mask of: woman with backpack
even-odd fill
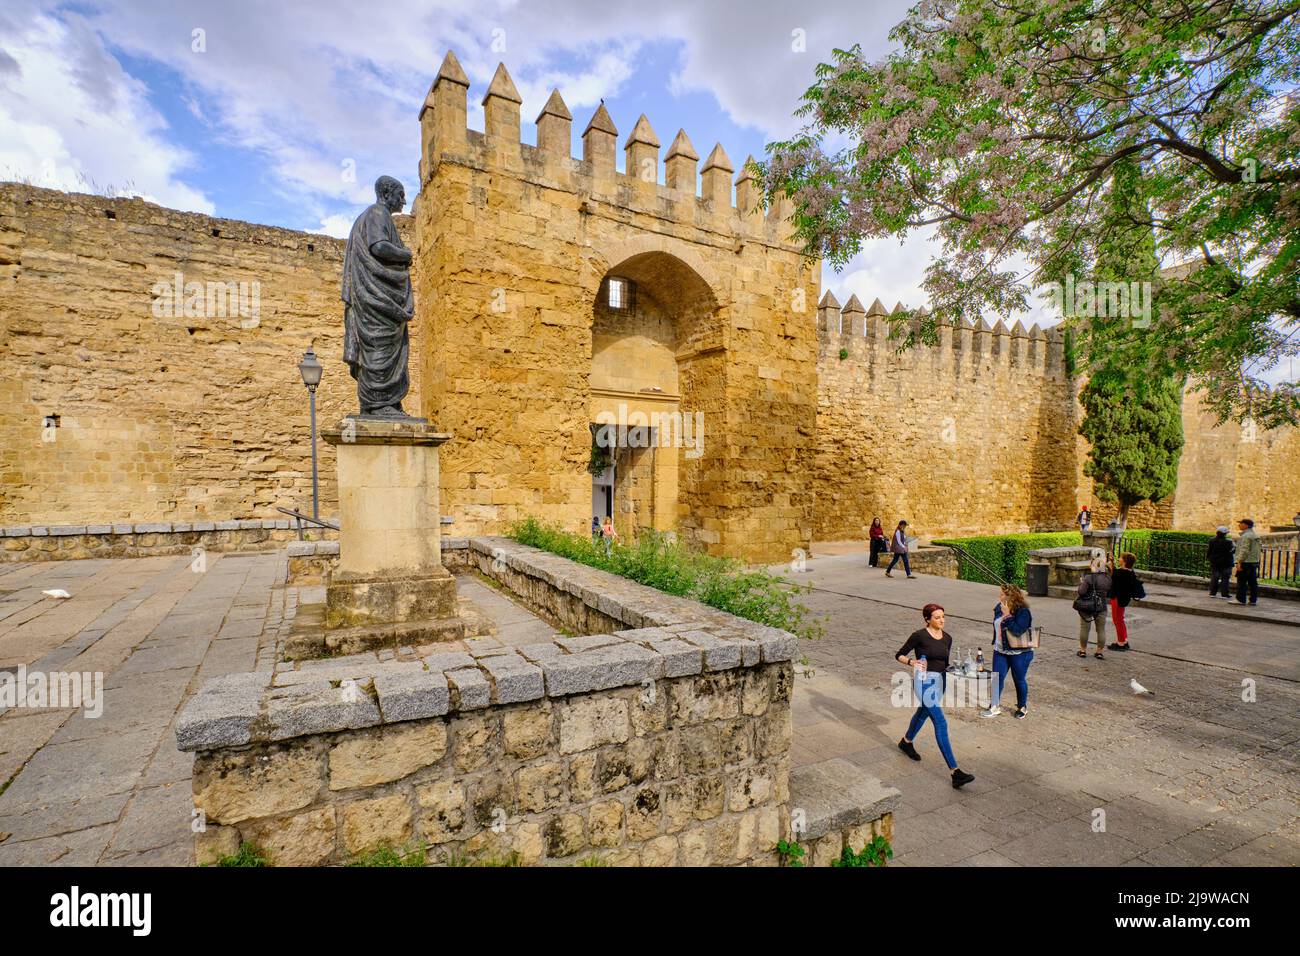
[[[1097,649],[1093,656],[1099,660],[1104,659],[1105,636],[1108,598],[1112,587],[1112,578],[1106,573],[1107,561],[1105,555],[1098,553],[1091,560],[1088,573],[1084,574],[1078,586],[1078,596],[1072,605],[1080,617],[1079,642],[1080,648],[1076,656],[1086,659],[1090,628],[1096,628]]]
[[[1014,717],[1023,719],[1027,714],[1028,693],[1027,670],[1034,657],[1033,647],[1012,647],[1007,639],[1008,635],[1019,637],[1029,632],[1032,625],[1032,617],[1024,591],[1014,584],[1005,584],[1001,590],[1001,601],[994,607],[993,670],[993,681],[991,706],[980,713],[980,717],[991,718],[1001,715],[1000,701],[1007,673],[1010,669],[1016,688],[1017,706]]]

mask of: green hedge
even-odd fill
[[[607,558],[603,544],[596,545],[589,535],[569,532],[554,524],[544,524],[531,517],[514,525],[509,536],[517,541],[618,575],[671,594],[688,597],[745,619],[781,628],[801,637],[815,639],[824,635],[822,622],[813,618],[806,606],[792,598],[808,591],[762,569],[749,569],[736,560],[705,555],[650,529],[641,529],[635,546],[613,545]]]
[[[1206,533],[1141,529],[1126,531],[1119,543],[1119,552],[1130,551],[1136,556],[1138,569],[1209,577],[1210,569],[1205,553],[1205,546],[1214,536]]]
[[[1078,532],[1048,532],[1044,533],[1027,533],[934,540],[935,545],[954,545],[962,549],[958,553],[959,578],[984,583],[998,583],[983,572],[970,558],[982,564],[1005,580],[1025,587],[1025,566],[1029,551],[1044,548],[1078,546],[1082,545],[1082,535]]]

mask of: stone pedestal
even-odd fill
[[[393,420],[349,417],[322,435],[336,449],[340,520],[339,560],[327,587],[326,627],[351,628],[453,618],[456,612],[455,581],[441,563],[438,447],[451,436],[435,431],[425,419]]]

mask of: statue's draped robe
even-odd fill
[[[408,268],[387,265],[372,253],[371,248],[376,242],[385,241],[404,248],[390,212],[383,204],[375,203],[366,209],[354,223],[345,248],[341,298],[345,302],[343,358],[357,382],[361,414],[365,414],[387,406],[397,407],[409,391],[408,361],[409,355],[408,324],[414,313],[414,301]]]

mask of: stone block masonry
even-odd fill
[[[329,237],[166,209],[137,199],[115,199],[2,183],[0,198],[0,524],[66,525],[277,518],[276,505],[311,511],[311,460],[307,394],[295,365],[311,344],[326,367],[317,398],[321,423],[333,421],[356,408],[355,386],[342,362],[342,309],[339,288],[343,242]],[[155,290],[174,287],[176,276],[211,289],[257,283],[256,313],[224,298],[189,303],[159,300]],[[336,511],[333,450],[320,443],[321,513]],[[418,364],[412,363],[412,400],[418,404]],[[420,341],[418,323],[412,327],[413,352]]]
[[[557,609],[561,594],[602,609],[600,620],[634,627],[514,648],[474,641],[415,660],[380,663],[372,655],[276,665],[272,669],[211,680],[186,704],[176,727],[180,749],[196,752],[193,799],[208,825],[195,839],[199,863],[234,852],[242,840],[254,843],[278,866],[342,863],[379,846],[423,846],[428,864],[515,857],[524,865],[572,865],[593,856],[617,865],[777,865],[776,843],[790,833],[790,760],[794,636],[703,607],[503,539],[470,539],[467,550],[487,561],[487,572],[518,595]],[[809,806],[833,805],[845,840],[888,827],[893,791],[872,791],[868,804],[846,808],[843,793],[819,796],[804,787]]]

